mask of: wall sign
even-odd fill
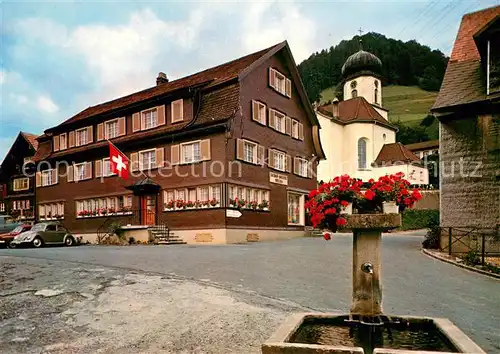
[[[284,185],[288,185],[288,177],[285,175],[280,174],[272,172],[270,172],[270,182],[273,183]]]
[[[242,213],[238,210],[227,209],[226,212],[226,217],[237,218],[241,217],[242,215]]]

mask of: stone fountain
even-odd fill
[[[382,232],[401,226],[401,216],[397,214],[355,214],[346,216],[347,222],[346,228],[353,230],[353,243],[352,302],[349,314],[321,313],[301,313],[291,316],[262,346],[262,354],[298,354],[357,353],[361,354],[466,353],[482,354],[486,353],[449,320],[441,318],[384,315],[382,308],[381,266],[380,250]]]

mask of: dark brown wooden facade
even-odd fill
[[[157,86],[132,95],[89,108],[57,126],[49,129],[39,139],[40,147],[36,157],[39,170],[36,177],[39,220],[50,219],[62,213],[65,226],[76,233],[95,233],[111,215],[123,223],[130,223],[130,214],[140,213],[134,222],[146,225],[162,223],[174,230],[239,229],[304,230],[305,220],[303,205],[305,195],[317,186],[315,178],[317,162],[323,155],[318,136],[319,125],[306,96],[288,45],[284,42],[270,48],[175,81],[158,80]],[[128,180],[106,175],[108,148],[106,137],[108,133],[115,135],[110,140],[131,159],[131,176]],[[157,127],[141,130],[141,126],[148,128],[151,108],[155,112]],[[246,205],[235,205],[235,199],[246,201]],[[112,127],[106,123],[116,119],[118,123]]]
[[[0,167],[0,214],[10,215],[19,220],[29,222],[34,221],[36,212],[35,189],[35,183],[32,172],[29,168],[31,164],[30,162],[35,154],[37,147],[36,135],[20,132],[5,157]]]

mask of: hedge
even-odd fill
[[[402,214],[402,225],[401,230],[410,230],[423,229],[428,228],[432,226],[439,225],[440,214],[439,210],[429,209],[406,209]]]

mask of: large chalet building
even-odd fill
[[[319,123],[309,103],[288,44],[284,42],[269,48],[195,74],[170,82],[161,72],[154,87],[88,108],[60,124],[45,131],[39,139],[39,147],[35,157],[39,169],[36,175],[38,220],[49,220],[62,215],[62,222],[74,233],[92,241],[110,218],[129,228],[144,229],[152,225],[164,224],[187,242],[231,243],[302,236],[305,227],[304,198],[316,185],[316,167],[323,154],[319,139]],[[125,180],[111,174],[107,139],[130,158],[130,178]]]
[[[35,182],[33,176],[26,169],[36,152],[38,145],[36,138],[38,136],[28,133],[20,132],[5,157],[0,166],[0,214],[9,215],[17,219],[22,220],[27,222],[34,221],[36,215],[35,200]]]

